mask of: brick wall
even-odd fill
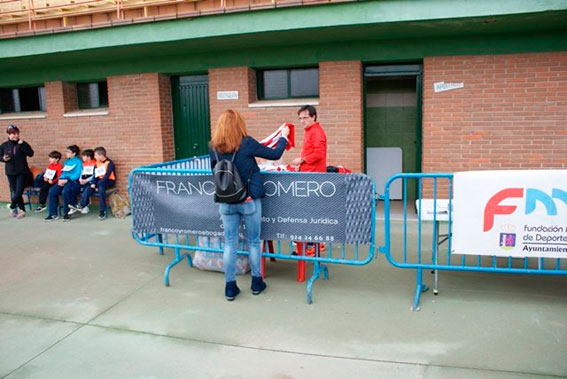
[[[170,77],[165,75],[159,75],[159,92],[158,96],[160,115],[161,139],[162,161],[170,161],[175,159],[175,154],[173,124],[172,97]]]
[[[54,149],[63,153],[67,145],[76,144],[82,149],[91,148],[101,145],[107,149],[108,155],[116,164],[117,176],[117,186],[123,194],[127,194],[128,174],[133,167],[173,159],[173,127],[171,105],[171,87],[168,77],[156,74],[135,75],[108,77],[109,115],[78,117],[63,117],[64,113],[76,110],[76,99],[72,85],[60,82],[51,82],[45,83],[47,106],[46,119],[3,120],[2,124],[16,123],[22,131],[21,137],[31,144],[35,152],[35,156],[29,160],[30,165],[35,165],[44,168],[47,164],[47,154]],[[0,201],[9,201],[9,188],[5,175],[0,175]]]
[[[424,63],[423,120],[423,172],[445,172],[473,170],[567,168],[567,52],[556,53],[441,57],[425,58]],[[464,88],[438,93],[433,92],[434,82],[464,82]]]
[[[567,168],[567,53],[541,53],[536,54],[442,57],[433,57],[424,59],[423,124],[423,172],[499,169]],[[49,151],[56,149],[63,152],[67,145],[78,144],[81,149],[104,145],[117,166],[119,189],[126,194],[128,173],[133,167],[173,159],[174,153],[171,89],[169,77],[154,73],[108,77],[109,116],[63,117],[64,113],[74,111],[76,107],[76,91],[70,83],[46,82],[47,113],[44,119],[3,120],[3,124],[15,123],[22,128],[22,136],[37,151],[30,164],[45,167]],[[362,65],[358,60],[319,63],[319,119],[328,136],[328,165],[341,164],[356,171],[363,171],[363,134]],[[211,122],[213,128],[220,113],[227,108],[237,109],[246,118],[250,134],[259,139],[268,135],[283,122],[288,121],[298,124],[296,112],[299,106],[253,108],[248,105],[256,101],[256,72],[247,67],[209,69],[209,87]],[[432,83],[441,82],[464,82],[464,89],[435,93]],[[298,128],[296,137],[299,147],[285,153],[283,160],[286,164],[299,155],[304,130]],[[222,90],[239,90],[239,100],[218,101],[215,93]],[[8,183],[2,174],[0,180],[0,200],[9,201]]]
[[[328,145],[328,165],[342,165],[356,172],[363,172],[363,97],[362,66],[359,61],[342,61],[340,62],[322,62],[319,67],[320,79],[320,105],[318,111],[321,115],[321,122],[327,131]]]
[[[318,118],[326,132],[328,141],[328,165],[343,165],[355,171],[361,171],[363,166],[362,155],[363,142],[362,107],[362,69],[360,61],[344,61],[342,62],[322,62],[319,66],[319,95]],[[249,104],[257,100],[256,77],[255,71],[247,67],[209,69],[209,92],[212,130],[220,114],[224,109],[234,109],[242,113],[246,120],[249,134],[259,140],[272,133],[278,126],[287,121],[298,125],[297,116],[298,106],[250,108]],[[296,128],[297,147],[285,153],[282,159],[284,163],[290,163],[301,151],[301,142],[304,134],[302,128]],[[216,92],[225,90],[239,90],[239,100],[221,101],[216,99]]]

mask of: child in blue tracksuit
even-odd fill
[[[66,154],[67,159],[64,164],[61,175],[56,186],[54,186],[49,190],[48,199],[48,204],[49,214],[45,219],[45,221],[52,221],[58,219],[58,196],[62,194],[63,196],[64,212],[63,221],[67,221],[70,220],[69,211],[69,205],[76,205],[77,197],[80,191],[79,179],[82,171],[82,162],[78,155],[80,151],[79,147],[76,145],[72,145],[67,147],[65,154]]]

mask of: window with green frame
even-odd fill
[[[257,72],[258,92],[258,100],[270,100],[294,98],[306,98],[319,96],[319,81],[318,68],[297,68],[293,69],[261,70]]]
[[[45,86],[35,86],[37,87],[13,88],[0,88],[0,113],[15,113],[35,111],[46,111],[45,90]]]
[[[107,81],[98,81],[100,82],[77,83],[76,87],[77,89],[78,109],[89,109],[104,108],[108,107],[108,98]]]

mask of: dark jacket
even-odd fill
[[[259,171],[260,171],[255,159],[255,157],[259,157],[271,160],[276,160],[281,157],[287,144],[287,140],[283,137],[279,139],[277,146],[273,149],[262,145],[252,137],[246,136],[242,141],[234,160],[239,173],[243,181],[248,184],[248,195],[254,199],[265,197],[265,192]],[[209,148],[211,160],[211,168],[214,169],[217,160],[213,149]],[[218,153],[219,160],[225,159],[232,160],[233,151],[230,153],[222,154]]]
[[[98,183],[102,182],[106,182],[109,180],[115,180],[116,178],[115,171],[115,167],[113,161],[107,158],[104,162],[97,162],[96,167],[98,168],[104,166],[106,167],[106,171],[104,175],[105,176],[99,177],[93,176],[92,184],[98,185]]]
[[[29,167],[27,161],[27,157],[33,157],[34,152],[30,145],[25,141],[19,145],[17,141],[9,140],[0,145],[0,162],[5,162],[6,175],[16,175],[29,173]],[[5,161],[3,158],[6,153],[11,156],[11,160]]]

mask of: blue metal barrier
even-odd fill
[[[294,241],[275,241],[275,252],[268,252],[266,247],[262,257],[286,260],[313,262],[313,273],[306,286],[307,298],[308,303],[312,303],[312,288],[315,281],[321,277],[328,279],[328,269],[325,264],[365,265],[372,261],[375,256],[375,185],[372,180],[372,193],[364,200],[365,204],[371,203],[371,231],[370,243],[364,244],[357,242],[351,244],[320,241],[326,245],[325,250],[320,250],[320,243],[315,243],[315,256],[307,256],[304,242],[302,254],[294,255]],[[169,286],[170,282],[169,277],[171,269],[177,264],[187,258],[188,266],[192,267],[192,259],[189,250],[216,253],[223,253],[222,241],[219,247],[212,247],[208,236],[205,246],[199,245],[197,236],[184,234],[164,233],[135,233],[133,224],[132,229],[133,238],[142,245],[158,247],[162,256],[166,247],[174,250],[175,258],[166,268],[164,274],[165,285]],[[164,175],[211,175],[209,155],[194,158],[157,164],[136,168],[130,173],[129,184],[129,193],[132,200],[132,177],[137,174]],[[242,241],[236,254],[249,255]],[[132,209],[133,221],[136,214],[136,208],[133,203]],[[282,172],[277,175],[286,175],[290,174],[301,175],[301,173],[290,173]],[[183,249],[187,253],[181,253]]]
[[[431,270],[435,276],[434,295],[438,294],[438,271],[459,271],[516,274],[567,275],[567,259],[555,258],[520,258],[473,255],[451,255],[451,249],[453,214],[452,197],[453,189],[453,175],[449,173],[422,174],[401,174],[391,177],[386,184],[383,198],[385,215],[385,244],[378,250],[384,254],[389,262],[396,267],[416,270],[417,280],[414,299],[411,310],[419,311],[421,293],[427,291],[428,287],[423,280],[423,270]],[[393,236],[391,211],[393,202],[390,198],[390,188],[393,182],[402,180],[403,200],[400,201],[402,229],[400,235]],[[408,201],[408,188],[414,184],[417,188],[417,198],[415,204]],[[425,208],[425,198],[429,198],[428,203],[428,213]],[[439,209],[442,202],[446,206],[443,210]],[[417,239],[407,237],[416,233]],[[415,207],[417,217],[413,216]]]

